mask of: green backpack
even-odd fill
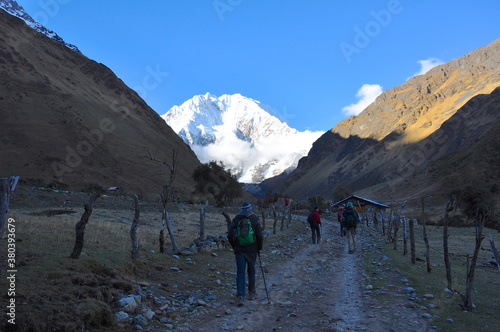
[[[344,211],[345,217],[343,220],[342,226],[345,227],[356,227],[358,221],[354,211],[352,210],[347,210],[347,209]]]
[[[237,236],[238,242],[240,246],[247,246],[252,244],[256,242],[256,238],[255,233],[252,227],[251,222],[249,219],[242,219],[238,222],[237,229]]]

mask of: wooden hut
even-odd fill
[[[382,209],[391,208],[390,206],[371,200],[361,197],[355,195],[351,195],[337,202],[332,204],[331,207],[336,207],[342,204],[347,204],[347,202],[351,201],[358,213],[361,213],[361,217],[368,222],[368,218],[366,214],[366,207],[369,206],[373,208],[372,211],[378,210],[380,212]],[[373,213],[373,220],[376,226],[378,226],[377,218],[375,213]],[[382,222],[383,224],[383,219]]]

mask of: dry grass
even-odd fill
[[[81,331],[83,326],[92,330],[113,329],[112,312],[116,311],[116,299],[133,290],[133,280],[150,282],[168,293],[196,290],[218,296],[234,289],[234,256],[230,250],[218,250],[216,258],[211,255],[211,250],[191,256],[176,259],[171,254],[159,254],[159,234],[161,218],[160,205],[151,203],[141,203],[140,225],[137,231],[140,247],[136,261],[130,258],[131,251],[130,228],[133,217],[131,203],[119,204],[111,199],[100,199],[86,227],[84,247],[80,259],[69,259],[75,240],[75,226],[83,212],[83,208],[71,208],[77,213],[47,217],[32,215],[33,210],[11,209],[9,216],[16,221],[16,254],[17,274],[15,299],[18,330],[43,331]],[[170,204],[169,211],[178,245],[182,248],[189,247],[190,243],[200,235],[200,206],[180,204]],[[226,234],[226,222],[219,209],[209,207],[206,214],[205,235],[215,235]],[[269,244],[295,234],[297,230],[292,227],[271,237]],[[7,280],[1,277],[0,284],[1,296],[6,298]],[[3,257],[7,251],[6,233],[0,248]],[[263,260],[269,264],[273,262],[273,255],[262,254]],[[165,228],[165,243],[167,250],[171,245],[168,233]],[[229,216],[234,216],[238,209],[228,209]],[[0,326],[5,326],[5,314],[0,319]],[[44,205],[44,211],[51,209]],[[170,269],[175,266],[179,272]]]
[[[433,294],[434,298],[420,302],[418,306],[433,315],[433,325],[444,331],[456,331],[458,327],[462,330],[500,330],[500,319],[497,314],[500,303],[500,272],[497,267],[487,263],[494,257],[487,236],[492,236],[497,246],[500,247],[500,235],[496,230],[484,229],[483,234],[484,238],[479,254],[475,271],[473,301],[476,307],[472,312],[465,312],[460,305],[464,303],[461,294],[465,294],[467,256],[472,257],[475,245],[475,228],[449,228],[449,247],[454,294],[449,294],[445,292],[447,285],[443,249],[443,227],[437,226],[427,226],[427,230],[430,247],[430,259],[432,266],[432,272],[427,274],[426,263],[417,261],[415,265],[411,264],[410,245],[408,239],[408,254],[403,256],[403,242],[401,237],[398,242],[398,250],[393,250],[393,243],[386,243],[385,239],[379,238],[379,243],[383,246],[385,254],[390,258],[390,264],[401,272],[404,277],[410,280],[412,287],[416,289],[418,297],[422,298],[424,294]],[[426,249],[422,234],[422,227],[418,225],[415,229],[416,247],[416,256],[425,260]],[[377,280],[373,286],[378,287],[385,287],[393,281]],[[371,264],[365,265],[373,274],[375,266]],[[367,263],[377,258],[367,254]],[[454,323],[446,322],[447,317],[453,319]]]

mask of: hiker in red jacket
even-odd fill
[[[318,207],[314,207],[314,209],[312,213],[308,216],[308,222],[309,222],[312,233],[312,243],[315,244],[319,244],[321,238],[320,227],[322,225],[320,216],[318,212]]]

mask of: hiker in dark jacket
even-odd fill
[[[237,297],[238,305],[242,307],[245,296],[245,270],[247,270],[248,276],[248,299],[252,300],[256,298],[255,278],[255,265],[257,257],[263,246],[263,235],[259,219],[252,211],[251,203],[245,202],[242,206],[240,211],[232,221],[228,233],[228,238],[235,254],[237,270],[236,282],[237,288]],[[245,246],[240,245],[237,235],[237,229],[239,221],[246,222],[250,220],[255,236],[255,242],[249,245]]]
[[[319,244],[321,238],[320,227],[322,225],[320,216],[318,212],[318,207],[314,207],[314,209],[312,213],[312,222],[310,222],[310,226],[312,233],[312,243],[315,244]]]
[[[356,241],[355,237],[356,231],[356,226],[360,219],[358,213],[354,209],[352,202],[348,202],[346,207],[342,215],[342,227],[346,230],[348,246],[349,253],[353,253],[356,249]]]

